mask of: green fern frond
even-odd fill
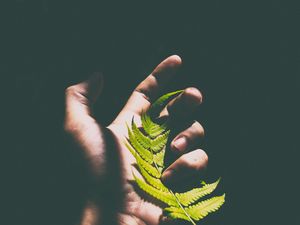
[[[159,135],[153,139],[144,135],[142,132],[132,120],[132,124],[131,126],[132,132],[139,143],[141,145],[145,148],[148,149],[152,150],[153,152],[157,152],[161,150],[166,144],[168,140],[168,135],[169,137],[170,130],[168,130],[162,134],[160,135]]]
[[[217,181],[211,184],[207,184],[200,188],[195,188],[189,191],[182,193],[177,193],[175,194],[179,201],[182,205],[187,206],[195,202],[201,198],[213,192],[217,186],[220,180],[219,178]]]
[[[146,171],[154,177],[159,178],[161,177],[161,172],[156,169],[158,168],[156,168],[150,164],[146,161],[141,158],[141,157],[127,141],[125,141],[125,145],[129,150],[134,157],[135,157],[137,164],[139,167],[143,167]]]
[[[130,143],[139,155],[146,161],[151,164],[153,161],[153,156],[151,152],[147,149],[144,148],[137,140],[132,131],[128,127],[128,131],[129,139]]]
[[[166,124],[162,124],[162,125],[156,123],[151,120],[149,115],[147,113],[143,113],[141,117],[142,124],[143,128],[145,131],[152,139],[159,135],[165,131],[167,127]]]
[[[208,215],[208,214],[217,210],[222,206],[225,201],[225,194],[224,194],[221,196],[213,197],[207,200],[202,201],[197,204],[186,209],[186,210],[193,219],[198,220],[199,220]]]
[[[159,125],[160,124],[156,124],[152,126],[149,132],[150,132],[149,135],[151,138],[155,138],[160,135],[164,132],[165,132],[167,128],[167,124],[163,124]]]
[[[162,191],[155,188],[138,178],[134,175],[133,175],[135,179],[136,182],[141,189],[153,197],[154,197],[159,200],[167,204],[167,205],[174,206],[178,206],[178,205],[176,201],[173,197],[171,193]]]
[[[134,149],[130,144],[127,139],[123,141],[125,142],[124,143],[127,148],[130,152],[135,158],[137,161],[137,157],[139,157],[137,154],[137,153]]]
[[[168,192],[168,188],[162,184],[161,180],[151,176],[143,167],[139,167],[140,169],[140,171],[142,175],[147,182],[148,183],[157,189],[161,190],[165,192]]]
[[[156,178],[160,178],[161,177],[161,173],[158,169],[147,162],[140,157],[136,157],[137,163],[139,167],[143,167],[146,171],[154,177]]]
[[[150,135],[152,127],[154,126],[158,126],[159,125],[153,122],[152,121],[150,118],[150,117],[147,113],[143,112],[141,116],[142,126],[144,130],[147,134],[148,135]]]
[[[164,161],[165,149],[164,147],[161,151],[153,155],[153,161],[160,167],[164,167]]]
[[[169,215],[168,216],[173,219],[180,219],[190,221],[190,220],[184,213],[172,212],[167,214]]]
[[[177,91],[171,92],[164,95],[157,99],[152,105],[149,111],[149,114],[153,117],[159,116],[158,115],[167,104],[169,99],[183,92],[185,90],[179,90]]]
[[[132,131],[134,134],[138,142],[145,148],[150,149],[150,148],[152,145],[152,139],[144,135],[134,122],[132,119]]]
[[[153,152],[157,152],[163,148],[167,143],[170,132],[170,130],[167,130],[166,132],[158,136],[154,139],[151,141],[151,145],[150,148]]]
[[[154,120],[170,99],[178,94],[182,93],[182,90],[166,94],[156,100],[147,112],[143,112],[141,116],[142,128],[145,132],[139,129],[132,118],[131,128],[127,126],[129,139],[125,141],[125,145],[134,157],[135,157],[138,169],[144,179],[143,180],[139,178],[134,174],[133,175],[137,185],[142,190],[156,199],[166,204],[167,206],[164,210],[167,214],[169,218],[186,220],[196,225],[195,221],[202,219],[210,213],[215,211],[220,208],[225,201],[225,194],[221,196],[213,197],[203,201],[200,201],[201,198],[212,193],[218,185],[220,179],[213,183],[208,184],[204,181],[201,182],[202,186],[182,193],[175,193],[164,185],[160,179],[164,168],[164,161],[166,146],[170,132],[170,128],[167,122],[161,124],[154,122]]]
[[[209,199],[199,202],[198,204],[183,208],[188,213],[191,218],[195,220],[199,220],[203,218],[209,214],[210,213],[215,211],[219,209],[225,201],[225,194],[224,194],[221,196],[213,197]],[[170,214],[176,214],[176,215],[180,214],[184,215],[184,213],[182,209],[178,207],[172,207],[174,206],[166,208],[163,210],[170,213]]]

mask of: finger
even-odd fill
[[[133,92],[127,103],[120,114],[115,122],[127,120],[131,120],[132,116],[132,112],[135,115],[141,115],[141,113],[145,111],[149,108],[151,104],[158,96],[162,92],[163,88],[167,83],[174,75],[180,66],[182,62],[180,57],[176,55],[173,55],[162,61],[146,79],[139,84]],[[130,116],[128,112],[130,112]]]
[[[191,87],[186,89],[182,93],[168,103],[164,110],[161,112],[161,116],[169,116],[171,121],[176,121],[179,119],[181,120],[187,118],[190,114],[194,112],[197,107],[202,103],[202,99],[203,99],[201,92],[196,88]]]
[[[103,85],[103,76],[98,73],[94,73],[89,79],[85,81],[67,88],[65,93],[66,103],[66,115],[65,122],[67,125],[70,121],[79,120],[83,120],[87,118],[92,116],[92,112],[91,108],[92,104],[96,101],[102,89]]]
[[[156,98],[157,98],[159,94],[168,81],[172,78],[177,71],[182,62],[180,57],[176,55],[174,55],[169,57],[159,64],[154,70],[144,81],[139,84],[135,90],[136,91],[143,95],[147,100],[152,101]]]
[[[202,150],[198,149],[191,152],[184,154],[180,157],[165,170],[162,176],[162,180],[166,182],[174,182],[182,180],[190,176],[198,173],[203,170],[207,166],[208,162],[208,157],[206,153]]]
[[[201,124],[197,121],[195,121],[192,125],[180,133],[174,138],[170,144],[171,148],[171,149],[174,153],[182,155],[183,154],[192,149],[198,148],[200,144],[203,139],[204,135],[204,129]]]

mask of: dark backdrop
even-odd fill
[[[65,146],[62,130],[64,107],[64,88],[85,78],[93,71],[102,71],[105,77],[105,90],[96,108],[97,118],[106,125],[116,116],[134,87],[163,59],[172,54],[179,54],[183,60],[183,67],[177,77],[170,85],[169,90],[191,86],[199,87],[204,96],[204,102],[196,116],[206,129],[206,138],[202,147],[208,152],[211,161],[206,175],[212,180],[220,176],[222,180],[219,191],[227,193],[227,202],[221,210],[204,220],[201,224],[260,225],[299,224],[297,181],[299,177],[297,169],[299,145],[299,92],[300,88],[299,65],[299,19],[297,6],[281,0],[271,1],[184,1],[180,3],[159,1],[148,4],[142,1],[110,4],[72,1],[33,1],[21,0],[12,2],[6,9],[1,44],[1,68],[4,90],[3,100],[10,100],[3,107],[8,113],[5,118],[6,123],[3,144],[5,179],[2,186],[2,201],[5,210],[1,212],[0,223],[8,225],[47,224],[73,224],[81,207],[76,198],[83,193],[77,177],[83,176],[74,166],[70,159],[70,153]]]

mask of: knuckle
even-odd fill
[[[199,122],[195,121],[190,127],[178,135],[177,137],[181,137],[181,136],[185,137],[189,144],[189,148],[194,147],[196,147],[201,144],[201,142],[203,139],[205,135],[205,132],[203,127]]]
[[[70,86],[65,89],[65,94],[66,96],[73,95],[76,93],[76,88],[73,84],[73,86]]]
[[[74,99],[79,102],[83,104],[87,105],[89,101],[87,97],[87,93],[86,92],[82,86],[77,84],[78,85],[72,85],[65,89],[65,99],[66,97],[67,101],[73,99]]]
[[[208,157],[204,150],[199,149],[184,155],[180,158],[180,162],[181,166],[190,170],[201,170],[207,166],[208,162]]]
[[[195,166],[192,164],[194,164],[190,158],[185,154],[186,155],[181,156],[178,163],[180,164],[180,167],[190,169],[191,169]]]
[[[158,91],[158,83],[157,78],[153,75],[151,74],[137,86],[135,90],[136,91],[144,95],[148,101],[153,100],[151,99],[152,95],[155,95]]]
[[[77,98],[79,97],[80,98],[85,97],[86,93],[86,91],[82,84],[77,84],[75,85],[70,86],[65,89],[65,95],[68,96],[73,96]]]

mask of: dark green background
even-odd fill
[[[20,0],[12,2],[6,9],[1,43],[1,74],[10,81],[3,81],[5,93],[3,99],[10,102],[3,107],[8,110],[6,135],[3,141],[9,144],[2,149],[7,181],[3,181],[2,190],[5,210],[1,212],[0,223],[8,225],[74,224],[80,208],[78,198],[83,192],[77,178],[83,176],[73,163],[71,153],[65,146],[62,130],[64,107],[64,88],[85,78],[93,71],[102,71],[105,77],[105,90],[96,108],[97,116],[102,123],[107,124],[116,116],[134,87],[163,59],[172,54],[179,54],[183,60],[183,68],[166,91],[191,86],[199,87],[204,96],[204,102],[195,117],[205,126],[206,136],[203,146],[211,159],[207,174],[211,180],[222,176],[219,192],[227,192],[227,202],[220,211],[204,220],[201,224],[252,225],[299,225],[299,190],[296,186],[299,176],[297,168],[299,145],[299,93],[300,89],[299,60],[299,7],[286,1],[220,1],[184,1],[180,3],[160,1],[148,3],[142,1],[105,4],[100,2],[76,1],[32,1]]]

